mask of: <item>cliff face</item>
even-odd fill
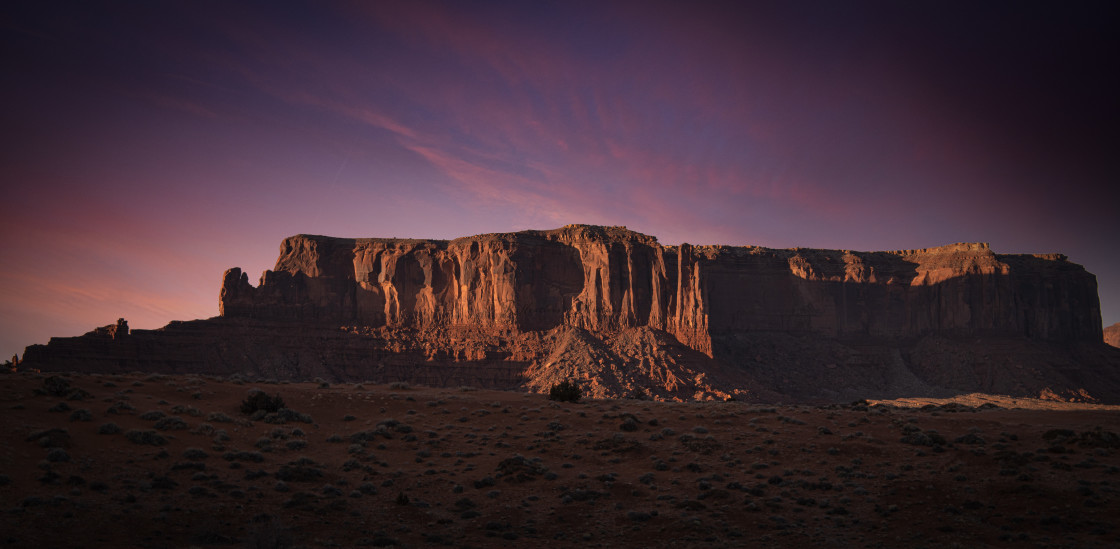
[[[301,235],[285,239],[275,269],[265,272],[257,289],[238,268],[226,272],[220,298],[221,316],[371,326],[402,326],[425,330],[442,325],[536,331],[571,326],[597,332],[647,326],[673,334],[679,341],[710,356],[712,336],[763,331],[816,334],[836,338],[915,338],[931,333],[963,335],[992,334],[1061,342],[1102,340],[1095,277],[1060,255],[995,255],[986,244],[957,244],[938,248],[892,252],[863,252],[716,246],[661,246],[653,238],[619,228],[571,226],[556,230],[478,236],[448,241],[346,239]]]
[[[400,239],[349,239],[299,235],[284,239],[276,265],[254,287],[237,267],[225,272],[219,298],[220,318],[168,325],[161,330],[101,331],[27,348],[23,367],[96,371],[240,372],[265,378],[404,381],[428,384],[545,390],[560,379],[577,379],[592,396],[649,395],[658,398],[722,398],[823,401],[990,392],[1029,396],[1042,394],[1120,402],[1120,350],[1103,345],[1095,277],[1060,255],[999,255],[984,244],[959,244],[920,250],[874,252],[717,246],[662,246],[654,238],[621,228],[574,225],[555,230],[483,235],[447,241]]]
[[[263,274],[259,288],[252,287],[246,275],[236,268],[226,272],[220,296],[221,316],[325,322],[371,326],[405,326],[423,330],[439,326],[459,326],[526,331],[548,330],[563,325],[595,331],[609,331],[627,327],[648,326],[672,331],[679,320],[673,315],[677,273],[676,250],[659,246],[654,238],[617,228],[579,226],[556,230],[487,235],[444,241],[372,239],[347,239],[302,235],[285,238],[276,268]]]

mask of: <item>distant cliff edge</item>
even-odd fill
[[[1104,329],[1103,337],[1105,342],[1106,343],[1111,346],[1120,348],[1120,321]]]
[[[560,379],[578,379],[592,395],[814,401],[981,392],[1120,402],[1120,350],[1105,346],[1095,277],[1060,254],[998,255],[981,243],[887,252],[658,244],[656,238],[619,227],[571,225],[555,230],[480,235],[452,240],[351,239],[299,234],[283,240],[276,267],[264,273],[256,287],[238,267],[224,273],[217,319],[173,323],[159,330],[99,331],[26,349],[23,368],[111,371],[145,370],[228,374],[238,371],[265,378],[405,381],[543,390]]]

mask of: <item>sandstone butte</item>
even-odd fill
[[[587,396],[671,399],[731,399],[773,402],[846,402],[860,398],[945,397],[974,392],[1120,404],[1120,350],[1104,344],[1095,277],[1060,254],[997,255],[984,243],[962,243],[934,248],[884,252],[720,246],[660,245],[655,238],[619,227],[571,225],[555,230],[480,235],[447,241],[296,235],[283,240],[277,265],[254,286],[238,267],[223,274],[218,318],[174,322],[155,330],[128,330],[126,322],[27,348],[19,367],[46,371],[199,373],[290,380],[405,382],[440,387],[468,386],[541,392],[563,379],[578,381]]]

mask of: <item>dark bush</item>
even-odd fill
[[[314,423],[310,415],[286,408],[281,408],[274,413],[264,413],[263,410],[254,413],[251,417],[251,419],[262,421],[271,424],[284,424],[292,422]]]
[[[92,421],[92,413],[87,409],[79,409],[72,412],[69,417],[70,421]]]
[[[62,448],[51,448],[47,455],[47,462],[69,462],[70,458],[69,454]]]
[[[157,433],[153,430],[131,430],[126,433],[126,438],[133,443],[143,445],[150,445],[159,446],[167,444],[167,439]]]
[[[42,392],[48,395],[62,397],[67,395],[70,391],[70,383],[65,379],[58,376],[48,376],[43,382]]]
[[[116,401],[108,409],[106,413],[109,414],[130,414],[135,412],[135,407],[130,403],[123,401]]]
[[[549,399],[562,402],[575,402],[579,401],[582,395],[579,386],[573,382],[566,380],[552,386],[549,393]]]
[[[223,459],[230,461],[247,461],[257,463],[264,462],[264,456],[260,453],[256,452],[240,451],[235,452],[231,451],[223,454]]]
[[[69,447],[71,442],[71,437],[66,429],[54,428],[51,429],[33,432],[26,440],[28,442],[34,442],[45,448]]]
[[[206,459],[208,456],[207,452],[199,448],[192,447],[187,449],[183,452],[183,456],[185,459],[192,460],[196,461]]]
[[[243,415],[251,415],[258,411],[263,411],[267,413],[274,413],[286,406],[279,395],[271,396],[261,391],[254,391],[241,403],[240,410]]]
[[[189,425],[178,416],[167,416],[157,421],[154,426],[157,429],[162,431],[173,430],[185,430],[189,428]]]
[[[165,413],[159,410],[152,410],[139,415],[140,419],[150,421],[157,421],[167,416]]]

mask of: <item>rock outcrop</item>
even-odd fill
[[[254,287],[238,267],[225,272],[219,298],[220,317],[102,341],[91,335],[29,347],[23,362],[58,368],[172,369],[225,373],[244,370],[267,377],[319,376],[340,379],[404,379],[433,384],[450,383],[543,390],[559,376],[577,377],[597,395],[647,394],[661,398],[744,398],[834,400],[856,397],[941,396],[962,390],[1067,396],[1120,399],[1119,356],[1103,346],[1095,277],[1061,255],[997,255],[985,244],[957,244],[930,249],[881,252],[718,246],[662,246],[655,238],[618,227],[572,225],[554,230],[482,235],[447,241],[404,239],[349,239],[298,234],[283,241],[277,263]]]
[[[1116,323],[1104,329],[1103,338],[1105,343],[1111,346],[1120,348],[1120,323]]]

